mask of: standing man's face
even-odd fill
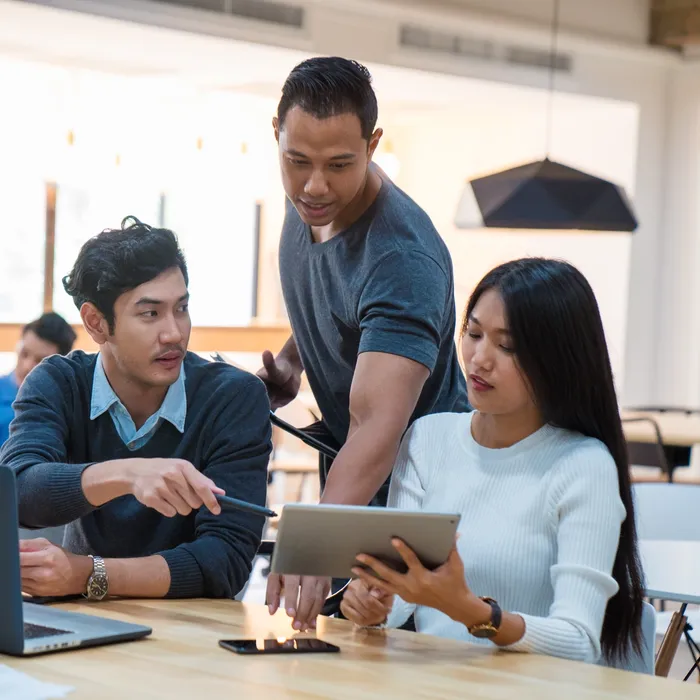
[[[296,105],[287,113],[281,130],[277,118],[272,119],[278,144],[283,186],[288,197],[305,223],[314,227],[326,226],[335,220],[344,210],[361,196],[367,177],[369,163],[382,135],[381,129],[377,129],[368,142],[362,135],[360,119],[354,114],[346,113],[324,119],[317,119]]]
[[[48,357],[59,353],[58,346],[41,338],[31,330],[27,330],[19,342],[17,350],[18,358],[15,371],[15,375],[18,386],[21,386],[29,372],[43,360]]]

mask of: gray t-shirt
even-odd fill
[[[304,224],[289,200],[279,248],[279,260],[282,289],[293,333],[308,380],[325,422],[335,439],[343,445],[349,428],[349,395],[358,354],[370,351],[388,353],[412,359],[426,366],[430,372],[411,421],[429,413],[468,411],[465,381],[458,363],[454,338],[456,320],[453,271],[449,252],[426,213],[409,197],[391,182],[385,180],[375,201],[353,225],[326,242],[314,244],[309,225]]]

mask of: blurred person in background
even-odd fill
[[[17,365],[11,373],[0,378],[0,446],[8,439],[10,421],[14,418],[13,403],[17,395],[18,390],[31,370],[47,357],[58,354],[65,355],[71,352],[77,335],[70,325],[57,313],[48,312],[24,326],[17,350]]]

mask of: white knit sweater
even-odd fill
[[[509,449],[487,449],[476,443],[471,434],[471,414],[436,414],[419,419],[406,434],[398,456],[390,489],[389,506],[403,509],[460,514],[458,550],[464,563],[467,584],[475,595],[495,598],[504,610],[522,615],[526,626],[525,636],[508,649],[592,662],[600,658],[600,636],[607,602],[619,589],[611,574],[625,511],[619,495],[616,465],[606,447],[599,441],[547,425]],[[488,644],[492,642],[471,637],[466,628],[435,609],[413,606],[397,598],[387,624],[400,627],[413,611],[419,632]]]

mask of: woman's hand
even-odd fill
[[[357,566],[352,571],[369,587],[378,588],[387,595],[398,595],[406,602],[439,610],[453,619],[460,620],[464,617],[464,611],[478,600],[466,585],[463,562],[454,546],[446,562],[434,571],[430,571],[423,566],[414,552],[398,538],[391,542],[409,568],[405,574],[399,573],[369,555],[358,555],[357,560],[372,569],[379,578]]]
[[[340,608],[343,615],[349,620],[360,626],[372,626],[382,624],[386,619],[392,607],[393,601],[393,595],[384,592],[375,586],[357,578],[349,584],[342,599]]]

